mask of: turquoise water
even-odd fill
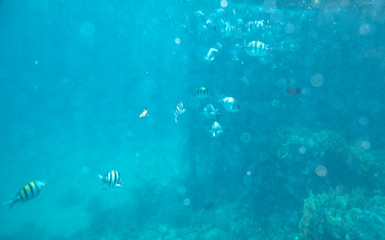
[[[10,209],[6,205],[0,208],[0,239],[142,239],[366,239],[385,239],[385,139],[384,135],[385,99],[385,4],[382,0],[370,1],[263,1],[122,1],[112,0],[76,1],[0,0],[0,113],[1,202],[10,201],[29,181],[40,180],[46,184],[37,196]],[[118,170],[125,183],[121,187],[110,189],[97,177],[111,170]],[[216,119],[205,116],[202,109],[210,103],[220,113]],[[199,98],[195,92],[200,86],[209,89],[207,98]],[[211,129],[216,120],[224,130],[213,138]],[[174,122],[177,103],[182,101],[185,111]],[[234,98],[239,111],[223,102],[226,97]],[[145,108],[150,110],[144,119],[138,117]]]

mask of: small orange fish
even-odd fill
[[[149,110],[145,108],[139,116],[139,118],[141,118],[146,117],[146,116],[149,111]]]

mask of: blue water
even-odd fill
[[[10,201],[29,181],[40,180],[46,184],[37,196],[10,209],[6,205],[0,208],[0,239],[8,240],[21,239],[205,239],[385,239],[385,124],[385,3],[380,0],[302,1],[203,1],[123,1],[111,0],[77,1],[73,0],[47,1],[32,0],[20,1],[0,0],[0,170],[0,202]],[[117,169],[125,182],[121,187],[112,189],[100,183],[98,175]],[[259,40],[266,49],[262,56],[248,56],[246,45]],[[233,97],[240,106],[240,111],[230,112],[220,101],[225,97]],[[206,118],[202,108],[211,103],[221,114],[216,120]],[[210,131],[215,120],[223,127],[223,133],[213,137]],[[202,100],[195,95],[198,87],[206,87],[210,95]],[[182,102],[186,111],[174,121],[177,102]],[[262,21],[263,25],[247,29],[247,22]],[[146,118],[138,118],[145,107],[150,110]],[[216,48],[214,55],[206,56],[211,48]]]

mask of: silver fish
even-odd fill
[[[215,121],[212,126],[210,132],[212,136],[212,137],[216,137],[223,133],[224,132],[222,126],[216,121]]]
[[[15,198],[7,202],[6,202],[2,204],[10,207],[8,208],[11,208],[20,202],[26,202],[26,201],[36,197],[38,195],[45,184],[43,182],[39,181],[32,181],[26,185],[20,190],[18,194],[16,194]]]
[[[218,101],[222,103],[222,104],[225,109],[230,112],[238,112],[240,110],[240,106],[236,100],[234,98],[230,97],[226,97]]]
[[[123,183],[123,179],[121,177],[119,172],[114,170],[107,172],[104,177],[101,175],[99,175],[99,177],[101,180],[101,182],[107,185],[112,188],[116,187],[120,187]]]

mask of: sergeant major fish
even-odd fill
[[[218,101],[222,103],[222,104],[225,109],[230,112],[238,112],[240,110],[240,106],[236,100],[234,98],[230,97],[225,97],[222,99]]]
[[[222,127],[216,120],[213,124],[211,129],[210,132],[212,136],[212,137],[216,137],[222,133],[224,132]]]
[[[267,48],[265,43],[258,41],[252,41],[245,45],[245,49],[244,47],[246,54],[248,54],[249,56],[256,57],[262,57],[266,56],[268,52],[268,48]]]
[[[220,114],[217,108],[216,110],[212,104],[209,104],[204,107],[203,112],[204,116],[205,116],[209,119],[217,119],[217,118]]]
[[[37,196],[40,192],[42,188],[45,184],[43,182],[39,181],[33,181],[24,186],[14,198],[14,199],[4,203],[2,204],[10,207],[8,208],[11,208],[20,202],[25,202]]]
[[[101,178],[101,183],[103,183],[107,185],[112,188],[116,187],[120,187],[123,183],[123,179],[120,177],[120,173],[117,171],[114,170],[107,172],[104,177],[101,175],[99,175],[100,180]]]
[[[186,111],[183,107],[183,103],[182,102],[178,102],[177,107],[176,105],[176,110],[174,116],[175,114],[175,123],[179,122],[178,121],[179,116],[185,112]]]
[[[197,89],[196,92],[197,97],[201,99],[207,98],[209,95],[208,89],[204,87],[201,87]]]

